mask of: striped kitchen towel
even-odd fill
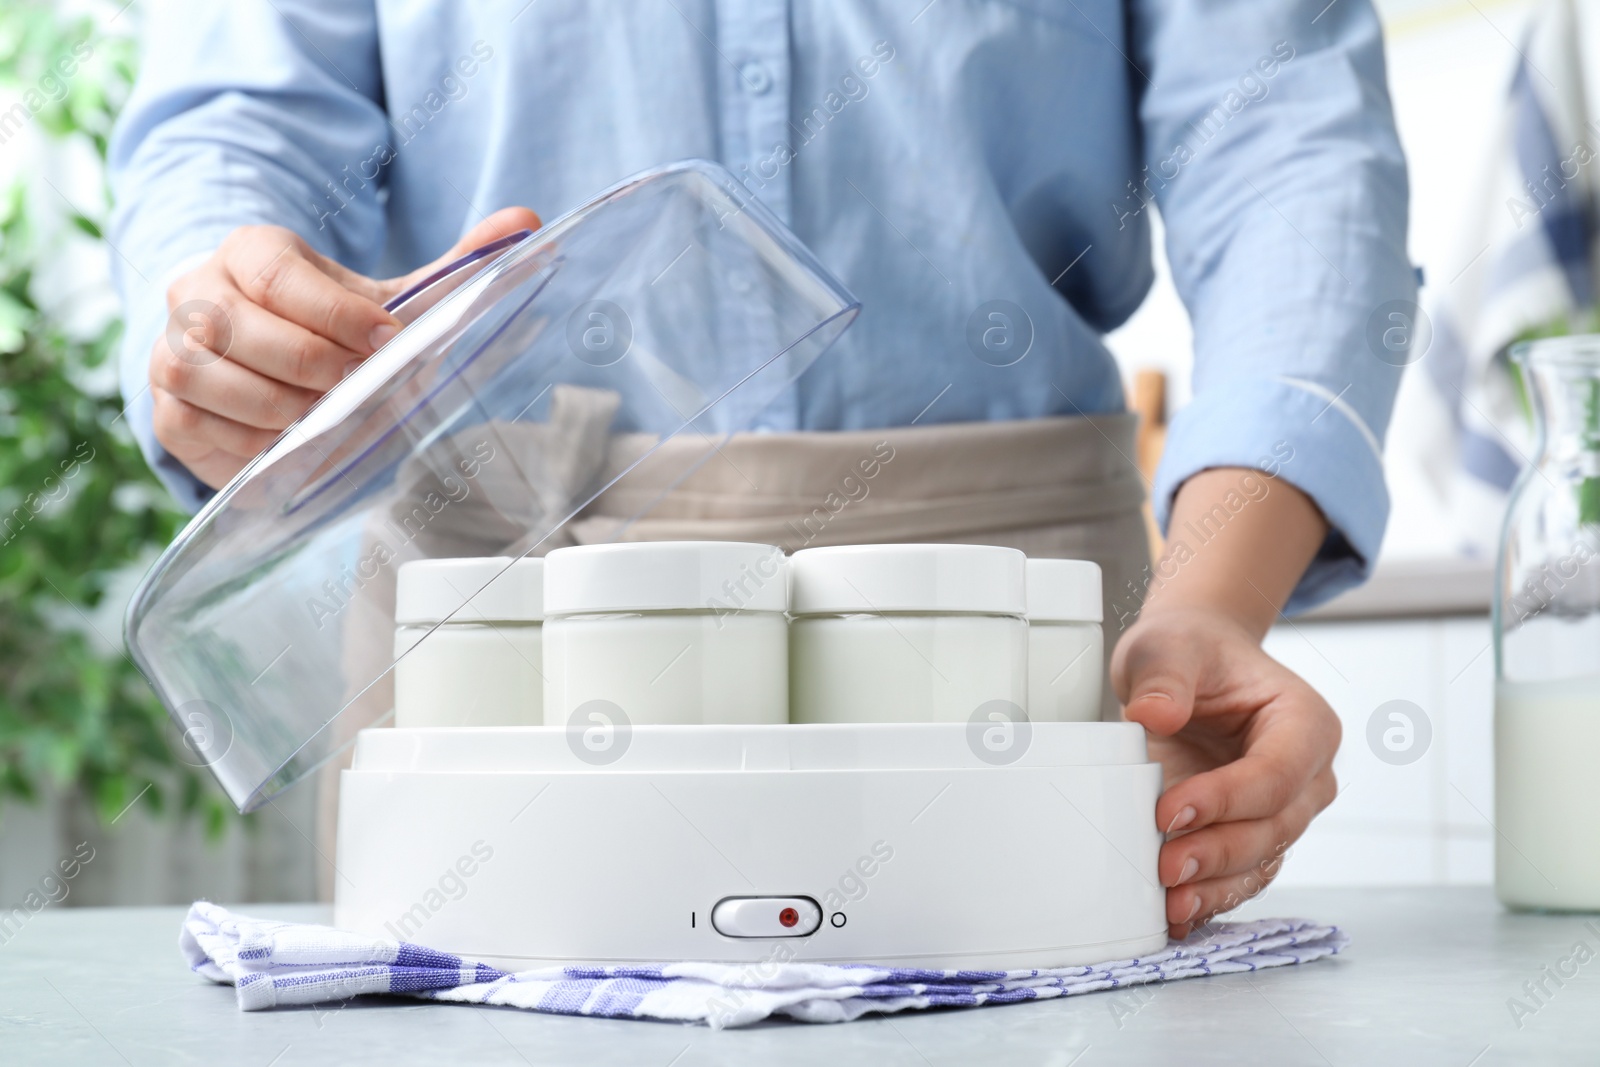
[[[218,983],[234,985],[241,1010],[345,1000],[362,994],[400,994],[442,1001],[495,1005],[549,1013],[705,1023],[715,1029],[746,1025],[777,1014],[806,1022],[846,1022],[870,1013],[1041,1000],[1153,982],[1306,963],[1342,951],[1350,939],[1338,928],[1290,918],[1214,924],[1147,957],[1050,970],[958,971],[786,962],[782,956],[752,964],[668,963],[621,966],[564,966],[512,973],[424,947],[317,926],[252,919],[203,901],[193,904],[180,932],[180,948],[192,970]]]

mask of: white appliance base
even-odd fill
[[[335,925],[378,937],[404,940],[512,969],[580,963],[623,964],[677,960],[884,963],[907,968],[1008,970],[1076,965],[1148,954],[1166,945],[1164,895],[1155,870],[1161,839],[1152,814],[1161,783],[1160,766],[1146,762],[1141,728],[1117,723],[1036,723],[1019,759],[993,767],[969,749],[967,724],[637,727],[613,764],[589,765],[563,729],[543,727],[365,731],[341,783]],[[712,909],[729,898],[766,898],[718,914],[754,936],[731,936],[712,925]],[[802,933],[821,911],[814,932],[781,936],[786,922]]]

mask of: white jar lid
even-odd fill
[[[1026,606],[1025,555],[1016,549],[990,546],[939,544],[899,544],[826,547],[799,551],[790,559],[792,611],[797,614],[922,611],[1024,615]]]
[[[558,549],[546,556],[545,610],[548,615],[659,610],[745,610],[783,612],[787,605],[783,554],[776,546],[737,542],[701,541],[661,541],[581,546]]]
[[[543,619],[543,560],[538,558],[480,557],[412,561],[402,565],[397,574],[395,622],[400,625],[438,623],[448,618],[452,622],[531,622]]]
[[[1092,561],[1030,558],[1027,562],[1027,613],[1031,622],[1101,622],[1103,618],[1101,567]]]

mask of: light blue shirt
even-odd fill
[[[1209,466],[1268,466],[1312,497],[1335,529],[1294,597],[1304,607],[1360,580],[1377,553],[1388,510],[1380,453],[1400,370],[1375,357],[1370,324],[1385,303],[1416,298],[1405,249],[1408,181],[1387,95],[1380,29],[1367,0],[1174,0],[226,0],[166,0],[149,5],[142,75],[113,140],[114,243],[129,325],[122,369],[131,425],[163,478],[191,508],[209,494],[153,440],[146,367],[172,276],[245,223],[291,226],[322,252],[375,277],[402,273],[439,255],[486,212],[526,204],[551,219],[633,172],[690,156],[719,159],[767,203],[863,301],[860,320],[755,428],[825,430],[1116,411],[1124,405],[1116,366],[1100,337],[1134,312],[1152,284],[1149,200],[1162,211],[1174,279],[1195,326],[1194,399],[1175,416],[1152,497],[1163,520],[1177,485]],[[1020,361],[974,354],[992,300],[1023,308],[1032,343]]]

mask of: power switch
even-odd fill
[[[823,912],[817,902],[808,897],[728,897],[718,902],[710,913],[713,929],[724,936],[740,938],[776,938],[809,936],[820,927]]]

